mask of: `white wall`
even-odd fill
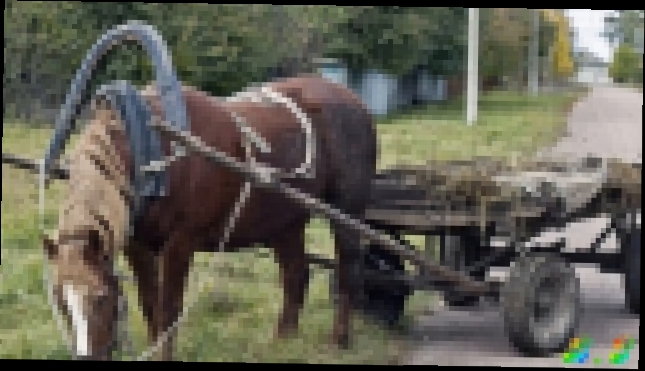
[[[319,68],[319,72],[326,78],[334,82],[347,86],[348,84],[348,74],[347,69],[341,66],[326,66]]]
[[[576,76],[576,80],[578,83],[594,85],[592,84],[610,84],[612,81],[609,76],[607,67],[598,67],[582,66]]]
[[[379,115],[383,115],[388,113],[392,110],[397,108],[398,83],[397,79],[389,75],[372,70],[368,70],[363,74],[360,85],[358,88],[358,93],[362,98],[367,106],[373,114]]]

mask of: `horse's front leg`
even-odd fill
[[[125,255],[134,275],[137,287],[139,301],[148,330],[148,337],[149,341],[156,338],[157,335],[155,327],[154,309],[158,299],[158,267],[156,254],[152,252],[150,248],[137,244],[130,244],[124,251]]]
[[[152,343],[155,346],[160,345],[160,349],[155,349],[156,359],[167,361],[172,360],[176,335],[178,328],[172,328],[182,311],[184,294],[193,256],[191,241],[183,236],[176,235],[167,242],[159,257],[158,293],[156,305],[153,309],[155,313],[153,317],[155,321],[154,326],[154,335]]]
[[[276,330],[276,338],[283,338],[292,334],[297,330],[300,312],[303,306],[309,281],[309,269],[305,253],[305,225],[299,225],[268,243],[269,247],[273,249],[276,261],[279,265],[281,282],[284,290],[283,302],[283,306]]]

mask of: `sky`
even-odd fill
[[[613,50],[609,43],[600,35],[604,28],[604,16],[614,11],[612,10],[571,9],[567,9],[567,14],[571,21],[571,24],[576,30],[578,45],[581,47],[586,48],[591,52],[608,62],[611,60]]]

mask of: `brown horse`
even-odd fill
[[[59,306],[67,315],[74,330],[74,344],[79,357],[109,359],[116,318],[116,302],[121,289],[111,270],[112,258],[120,248],[127,258],[137,281],[140,303],[148,324],[149,340],[154,341],[181,313],[186,281],[194,253],[201,251],[213,252],[244,181],[242,177],[197,155],[185,156],[170,164],[166,196],[154,200],[134,224],[134,236],[125,239],[122,225],[127,226],[126,205],[129,198],[128,177],[131,159],[124,132],[113,111],[97,104],[93,110],[94,117],[83,132],[70,166],[70,192],[61,210],[57,237],[44,237],[44,246],[54,271],[53,286]],[[311,119],[315,138],[314,177],[290,179],[287,183],[340,208],[350,215],[360,217],[365,210],[370,182],[376,170],[377,142],[373,120],[361,101],[346,88],[318,77],[299,77],[270,83],[268,87],[292,99]],[[276,329],[276,337],[284,337],[297,330],[299,314],[304,301],[309,277],[305,251],[305,228],[310,218],[310,213],[285,197],[272,191],[254,188],[227,245],[229,251],[259,243],[273,249],[284,289],[283,305]],[[300,165],[305,157],[305,135],[297,119],[285,106],[246,102],[221,102],[193,88],[183,87],[183,93],[193,133],[208,145],[245,162],[243,139],[232,118],[231,111],[242,117],[271,145],[271,153],[255,153],[256,160],[287,171]],[[350,333],[352,265],[357,263],[359,236],[356,232],[337,224],[332,224],[336,248],[339,295],[332,333],[332,342],[340,346],[348,346]],[[163,359],[171,359],[174,341],[172,335],[157,354]],[[158,95],[152,94],[148,99],[154,113],[161,116]],[[168,138],[161,137],[165,155],[171,154]]]

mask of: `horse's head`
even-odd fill
[[[51,281],[56,305],[65,315],[68,327],[73,335],[73,343],[76,356],[80,358],[97,359],[109,359],[115,335],[115,326],[117,318],[120,289],[117,279],[113,272],[112,257],[103,246],[102,238],[95,229],[82,228],[73,233],[61,233],[53,238],[43,236],[43,244],[51,269]]]

